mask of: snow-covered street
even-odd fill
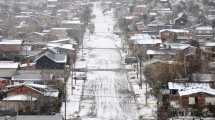
[[[94,34],[91,34],[87,31],[84,38],[83,45],[84,49],[79,51],[77,60],[76,67],[82,67],[86,66],[88,70],[87,75],[87,79],[85,82],[82,80],[78,80],[75,84],[75,81],[71,79],[72,74],[67,82],[67,119],[74,118],[79,115],[82,120],[129,120],[150,119],[154,119],[156,115],[155,113],[156,109],[156,99],[149,97],[149,101],[147,106],[145,106],[145,88],[141,89],[139,87],[137,78],[133,79],[131,72],[125,71],[129,69],[134,69],[129,65],[125,66],[123,63],[125,53],[120,49],[122,45],[121,40],[117,35],[113,34],[113,27],[115,22],[112,11],[109,11],[104,14],[102,12],[102,8],[99,3],[95,3],[93,9],[93,14],[97,17],[91,21],[95,24],[95,30]],[[64,103],[61,110],[64,115]],[[74,89],[71,93],[72,85]]]
[[[84,48],[91,48],[84,51],[86,54],[85,58],[87,62],[88,69],[98,69],[98,71],[89,71],[87,75],[88,78],[85,84],[83,95],[81,102],[81,106],[80,115],[83,120],[134,120],[138,119],[137,107],[135,103],[134,97],[132,93],[130,93],[129,83],[126,76],[126,72],[122,70],[122,71],[113,71],[107,69],[115,69],[122,68],[124,67],[121,64],[121,58],[120,49],[117,49],[117,45],[120,39],[112,33],[114,24],[114,20],[112,16],[112,12],[111,11],[103,15],[101,6],[97,3],[94,7],[93,11],[96,17],[93,21],[95,24],[95,33],[88,38],[84,42]],[[106,69],[108,71],[99,71],[99,69]]]

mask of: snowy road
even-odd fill
[[[88,78],[85,84],[82,100],[80,106],[81,106],[80,113],[82,120],[138,120],[138,113],[136,104],[133,95],[130,91],[129,84],[126,76],[126,72],[120,71],[91,71],[93,72],[88,72],[87,76]],[[119,38],[112,33],[114,24],[114,20],[112,16],[112,12],[109,12],[105,15],[103,15],[101,6],[97,3],[94,7],[93,11],[96,17],[93,21],[95,24],[95,33],[88,38],[84,40],[84,47],[88,48],[92,48],[92,49],[84,50],[86,62],[87,62],[88,69],[114,69],[123,68],[123,65],[121,65],[121,59],[120,50],[116,49],[104,49],[107,48],[117,48],[119,45]],[[94,48],[102,48],[100,49],[93,49]]]

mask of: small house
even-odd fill
[[[0,77],[3,78],[10,78],[15,74],[19,67],[19,63],[11,61],[0,61]]]
[[[204,40],[202,41],[207,40],[212,40],[213,36],[213,30],[212,26],[199,26],[201,27],[196,27],[195,30],[195,38],[198,40]]]
[[[189,30],[181,29],[162,29],[164,30],[160,30],[159,35],[160,35],[160,39],[163,41],[170,41],[177,42],[184,41],[188,41],[192,39],[192,35]]]
[[[67,63],[67,55],[65,54],[58,54],[48,51],[42,54],[37,57],[36,58],[34,61],[36,64],[36,68],[39,69],[64,69],[64,68]]]

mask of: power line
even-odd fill
[[[123,101],[117,101],[119,102],[115,101],[109,101],[106,103],[116,103],[123,104],[124,103],[125,104],[136,105],[134,106],[139,105],[144,105],[146,104],[136,102],[134,101],[129,101],[131,102],[127,101],[129,102]],[[83,100],[79,101],[73,100],[68,100],[68,102],[78,102],[76,103],[80,102],[86,104],[97,104],[95,103],[97,102],[92,100],[92,102],[88,102]],[[148,104],[149,104],[149,103],[148,102]],[[152,104],[152,103],[151,102],[151,104]],[[156,104],[156,103],[155,102],[155,104]]]
[[[108,98],[122,98],[120,99],[127,98],[135,98],[133,96],[129,96],[125,97],[121,96],[117,97],[118,96],[114,96],[108,95],[110,96],[106,95],[100,95],[86,94],[83,95],[79,94],[73,94],[73,96],[77,96],[90,97],[95,97]]]

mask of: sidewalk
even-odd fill
[[[67,94],[66,111],[66,118],[70,120],[77,117],[80,111],[80,105],[82,97],[82,95],[84,84],[84,80],[76,80],[75,82],[74,78],[72,82],[72,73],[71,73],[69,78],[66,84]],[[77,60],[75,64],[76,64],[75,68],[85,68],[86,66],[85,62],[87,61],[83,61],[79,60],[85,55],[82,56],[82,52],[80,49],[77,53]],[[61,108],[61,113],[64,117],[65,113],[65,104],[63,101]],[[89,32],[90,31],[87,31],[84,36],[84,41],[88,40]],[[74,73],[73,74],[74,76]]]
[[[80,103],[81,99],[82,89],[84,84],[84,80],[77,80],[75,85],[75,80],[73,80],[73,84],[71,84],[71,80],[72,76],[70,74],[69,80],[68,78],[66,89],[67,87],[67,96],[66,111],[66,118],[69,119],[74,118],[76,117],[78,112],[79,112]],[[65,112],[65,103],[63,103],[61,108],[61,112],[64,116]],[[73,85],[73,89],[72,91],[72,87]]]
[[[131,86],[131,90],[134,92],[135,96],[136,102],[138,105],[139,115],[141,116],[142,120],[156,120],[157,115],[156,111],[157,113],[157,102],[156,98],[150,95],[148,95],[147,100],[147,105],[146,103],[146,85],[143,81],[142,88],[142,89],[140,88],[139,83],[139,78],[137,78],[137,74],[136,71],[129,71],[127,75],[129,82]],[[133,66],[129,65],[126,65],[126,68],[133,68],[134,70]],[[150,89],[148,85],[147,84],[148,89],[147,90],[148,92]],[[142,76],[143,80],[144,82],[144,76]]]

